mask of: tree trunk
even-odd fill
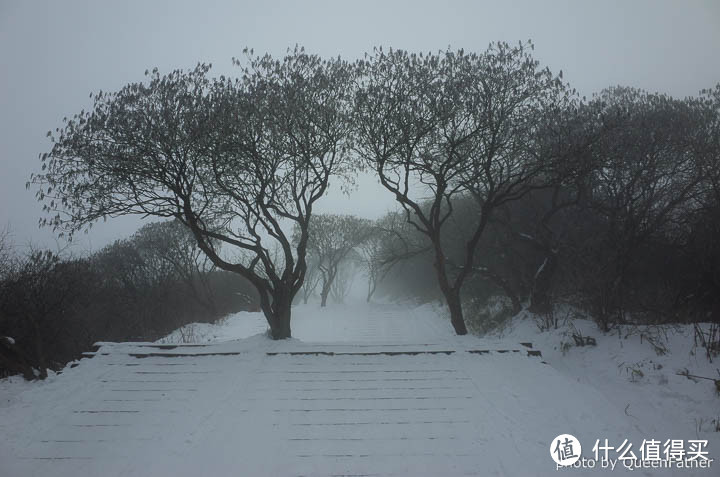
[[[291,329],[290,325],[291,315],[292,294],[287,290],[275,290],[272,296],[272,304],[267,301],[261,305],[263,312],[270,327],[270,332],[272,339],[277,340],[291,338]]]
[[[457,335],[467,335],[467,329],[464,320],[460,296],[460,289],[461,283],[456,287],[451,286],[448,278],[444,253],[441,247],[439,237],[431,237],[434,246],[435,256],[434,266],[436,270],[439,286],[446,300],[450,313],[451,323]]]
[[[451,323],[457,335],[466,335],[468,332],[464,320],[461,301],[459,293],[451,290],[445,296],[450,312]]]
[[[370,273],[368,275],[368,289],[366,298],[366,302],[369,303],[376,289],[378,279],[376,274]]]
[[[327,304],[327,300],[331,290],[331,283],[329,282],[324,282],[323,285],[321,292],[321,307],[326,307]]]
[[[550,253],[545,259],[543,263],[534,276],[529,309],[532,313],[548,313],[552,311],[553,305],[550,293],[553,278],[557,263],[556,254]]]
[[[290,323],[291,313],[289,304],[276,311],[275,318],[275,327],[271,326],[271,335],[274,340],[286,339],[291,338],[291,330]]]

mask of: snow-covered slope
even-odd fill
[[[8,406],[0,408],[0,475],[206,476],[269,475],[557,475],[549,450],[555,435],[571,433],[583,443],[583,456],[590,457],[595,439],[640,444],[644,438],[696,439],[686,408],[678,408],[676,387],[650,401],[655,417],[626,407],[624,382],[609,369],[597,377],[581,375],[583,367],[595,373],[613,362],[602,354],[603,339],[595,350],[583,350],[577,366],[568,366],[573,349],[565,356],[554,349],[556,334],[537,334],[522,323],[505,335],[485,339],[453,336],[449,325],[429,306],[414,309],[397,305],[338,307],[301,306],[295,309],[293,328],[295,339],[275,343],[259,333],[265,328],[261,315],[246,313],[231,316],[221,325],[195,325],[192,345],[169,345],[190,338],[187,328],[157,343],[104,344],[96,356],[14,396]],[[643,475],[714,475],[712,470],[642,470]],[[712,458],[718,447],[713,435],[708,449]],[[527,355],[540,347],[544,357]],[[519,341],[533,341],[532,351]]]
[[[625,410],[629,422],[644,434],[679,439],[708,439],[714,447],[717,457],[720,453],[720,399],[713,379],[720,379],[720,356],[710,360],[702,347],[695,345],[693,325],[641,326],[622,326],[606,334],[601,333],[592,321],[584,319],[561,320],[556,328],[541,332],[532,315],[524,312],[512,319],[506,328],[489,336],[512,341],[531,341],[542,350],[544,359],[556,370],[606,398],[617,407]],[[594,338],[596,345],[578,346],[573,335]]]

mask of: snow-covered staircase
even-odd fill
[[[396,308],[389,315],[384,307],[366,311],[364,331],[357,341],[348,341],[360,324],[347,321],[338,341],[308,342],[293,340],[274,342],[262,336],[240,340],[196,345],[162,345],[147,343],[101,343],[92,355],[26,400],[34,418],[32,422],[6,422],[4,428],[15,430],[10,449],[0,449],[0,475],[108,476],[381,475],[529,475],[554,475],[555,469],[547,448],[553,437],[567,431],[588,439],[601,431],[612,438],[619,427],[615,409],[544,364],[531,345],[453,336],[440,328],[444,325]],[[574,395],[572,406],[557,401],[560,394]],[[394,327],[411,331],[391,340]],[[578,419],[589,426],[578,429]]]

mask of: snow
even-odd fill
[[[540,266],[537,270],[534,276],[535,279],[537,279],[541,274],[547,265],[548,260],[549,259],[545,258]]]
[[[298,305],[293,309],[292,332],[295,339],[316,343],[329,342],[351,342],[364,341],[394,343],[414,343],[427,341],[450,340],[455,338],[451,328],[438,319],[434,306],[426,305],[409,311],[407,305],[355,305],[351,306],[337,305],[329,305],[323,308],[317,304]],[[201,343],[234,340],[265,332],[268,326],[261,313],[242,312],[227,317],[218,324],[196,323],[188,325],[158,341],[158,343],[184,343],[183,335],[195,337],[188,342]],[[412,316],[416,318],[408,327],[407,319]]]
[[[3,337],[2,338],[10,345],[14,345],[15,343],[15,342],[14,338],[7,336]]]
[[[686,328],[668,336],[667,353],[658,357],[651,345],[637,335],[625,339],[597,333],[591,323],[576,319],[575,326],[597,339],[597,347],[562,347],[564,328],[540,334],[530,316],[518,316],[505,331],[487,337],[457,336],[434,306],[381,305],[320,307],[309,305],[293,309],[293,340],[271,341],[265,333],[266,326],[260,313],[239,313],[216,325],[195,324],[154,343],[103,343],[94,357],[38,383],[26,383],[13,378],[0,382],[0,390],[12,397],[0,409],[0,475],[206,476],[243,475],[499,475],[558,475],[548,450],[554,436],[568,432],[583,442],[583,456],[591,457],[594,440],[606,438],[617,446],[626,438],[638,447],[643,439],[708,439],[710,458],[718,456],[719,433],[698,426],[697,419],[709,420],[719,407],[710,381],[694,382],[674,372],[686,368],[693,374],[712,376],[716,366],[692,351],[692,337]],[[643,469],[641,475],[715,475],[712,469]],[[527,340],[543,353],[542,357],[528,356]],[[569,475],[594,471],[568,469]]]
[[[720,379],[720,356],[710,362],[705,355],[705,350],[694,346],[694,331],[692,325],[644,326],[624,326],[607,334],[601,333],[593,322],[587,319],[574,319],[562,322],[558,328],[545,332],[540,332],[531,315],[523,313],[513,319],[506,329],[492,335],[497,338],[532,342],[543,351],[543,358],[564,375],[594,390],[605,397],[617,407],[625,409],[637,428],[649,435],[670,436],[682,434],[694,438],[711,439],[720,444],[720,433],[714,430],[720,419],[720,397],[717,393],[713,379]],[[597,345],[577,347],[572,332],[595,338]],[[682,374],[701,376],[712,379],[689,379]]]

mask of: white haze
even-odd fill
[[[240,55],[245,46],[278,55],[297,43],[312,52],[354,59],[378,45],[420,51],[435,51],[449,47],[482,52],[492,40],[515,41],[532,39],[536,45],[536,58],[556,71],[562,68],[565,78],[585,96],[610,85],[623,84],[685,97],[720,82],[720,64],[716,57],[720,44],[720,3],[713,1],[606,1],[602,2],[472,1],[376,1],[354,2],[326,1],[203,1],[48,1],[27,2],[0,0],[0,227],[10,225],[16,243],[57,247],[52,231],[36,227],[42,208],[24,186],[31,172],[39,167],[38,154],[51,148],[44,133],[61,125],[61,118],[90,106],[89,92],[115,90],[129,82],[142,80],[145,69],[157,66],[162,71],[191,67],[200,61],[213,63],[215,74],[232,74],[231,57]],[[395,206],[392,199],[370,176],[361,176],[356,191],[348,197],[335,186],[317,208],[320,212],[350,213],[374,219]],[[138,217],[125,217],[98,224],[88,235],[78,237],[74,250],[80,252],[101,247],[115,239],[132,234],[142,223]]]

